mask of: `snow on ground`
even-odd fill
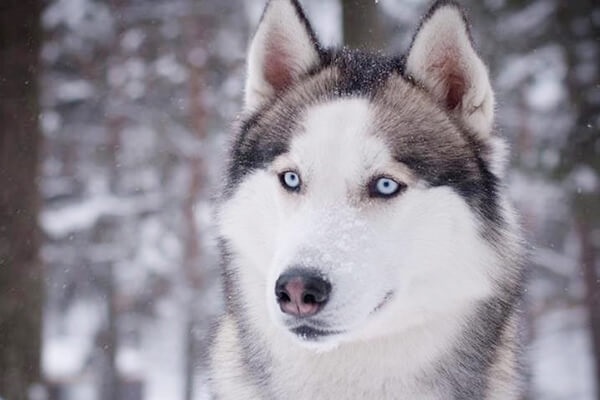
[[[184,377],[184,350],[185,314],[179,302],[174,299],[166,299],[158,305],[158,317],[152,321],[148,321],[143,333],[141,353],[145,388],[145,400],[160,400],[183,399]]]
[[[591,354],[591,343],[588,331],[585,327],[587,323],[587,315],[585,309],[579,308],[561,308],[546,313],[538,318],[534,324],[534,330],[541,333],[534,341],[531,346],[533,388],[534,398],[549,400],[593,400],[595,391],[596,390],[593,377],[593,362]]]

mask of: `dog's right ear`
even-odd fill
[[[245,102],[244,109],[249,110],[255,110],[262,105],[265,101],[286,88],[320,61],[320,46],[314,32],[297,0],[269,0],[249,49],[247,68],[247,78],[245,88]]]
[[[494,115],[494,96],[486,67],[473,47],[466,17],[461,8],[454,0],[437,0],[427,14],[414,38],[406,60],[406,72],[431,94],[436,101],[481,138],[488,138],[492,130]]]

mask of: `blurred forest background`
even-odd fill
[[[243,85],[245,49],[265,3],[260,0],[1,0],[0,11],[0,399],[11,400],[205,400],[203,354],[207,344],[208,321],[220,310],[217,263],[210,228],[210,195],[218,179],[231,124],[238,112]],[[522,214],[526,232],[532,244],[531,283],[528,290],[526,339],[530,366],[528,400],[599,400],[600,392],[600,146],[600,3],[594,0],[462,0],[473,22],[476,41],[491,70],[498,98],[498,130],[512,143],[511,194]],[[428,2],[421,0],[301,0],[324,42],[404,52]]]

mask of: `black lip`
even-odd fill
[[[327,330],[316,328],[312,326],[306,325],[301,325],[294,328],[290,328],[290,331],[300,337],[304,340],[313,341],[317,341],[325,337],[340,334],[345,332],[341,331],[337,331]],[[372,314],[376,313],[384,307],[395,295],[395,291],[391,290],[392,291],[388,291],[380,303],[375,307],[371,313]]]
[[[315,341],[321,338],[341,333],[336,331],[329,331],[320,329],[305,325],[303,325],[298,327],[290,329],[296,335],[301,337],[302,339]]]

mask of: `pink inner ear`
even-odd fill
[[[272,39],[267,43],[266,48],[264,66],[264,76],[266,81],[272,86],[275,91],[279,91],[287,87],[293,81],[293,62],[291,57],[286,50],[284,40],[280,35],[274,34]]]
[[[450,73],[446,79],[447,83],[446,106],[449,110],[453,110],[458,107],[461,103],[463,98],[466,93],[466,85],[463,76],[455,73]]]
[[[464,73],[457,62],[453,58],[449,53],[446,57],[433,64],[430,69],[431,72],[437,76],[437,81],[441,84],[444,89],[444,96],[443,101],[448,110],[454,110],[460,105],[466,93],[467,85]]]

